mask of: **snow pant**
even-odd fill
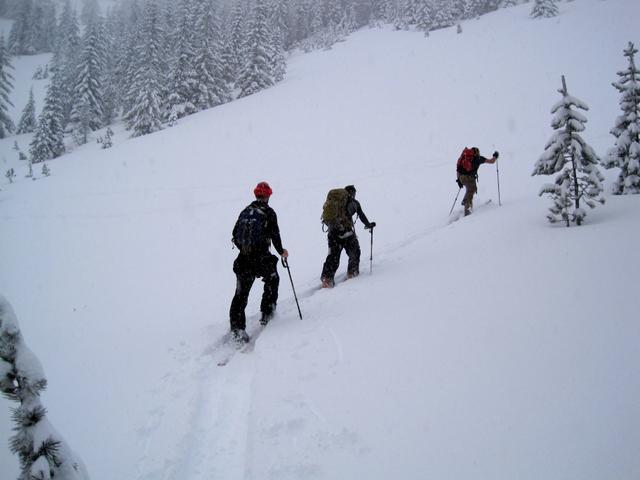
[[[477,190],[477,185],[475,176],[471,175],[459,174],[458,178],[460,182],[465,188],[465,195],[462,201],[465,210],[465,214],[469,214],[473,207],[473,198]]]
[[[359,269],[361,250],[355,231],[345,238],[341,238],[341,232],[336,232],[330,230],[328,234],[328,245],[329,251],[326,259],[324,263],[321,278],[333,281],[336,272],[339,266],[341,253],[344,248],[348,256],[348,274],[355,275],[359,275]]]
[[[277,270],[278,258],[267,252],[263,254],[250,255],[239,254],[233,265],[233,270],[236,275],[237,280],[235,293],[230,308],[230,329],[246,329],[246,319],[245,312],[251,288],[256,278],[261,277],[264,284],[264,289],[260,309],[263,314],[271,315],[277,305],[279,282],[279,276]]]

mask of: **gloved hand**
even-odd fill
[[[461,183],[459,179],[456,179],[456,182],[460,189],[463,188],[463,184]]]
[[[369,230],[373,229],[376,225],[376,222],[370,222],[369,225],[365,226],[365,229]]]
[[[499,157],[499,153],[498,151],[494,151],[493,155],[494,156],[492,157],[497,159]]]

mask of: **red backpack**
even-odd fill
[[[460,156],[457,162],[457,171],[461,173],[470,173],[473,171],[473,167],[474,149],[472,148],[465,147]]]

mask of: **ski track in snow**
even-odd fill
[[[221,368],[217,366],[216,357],[224,346],[223,338],[219,338],[202,350],[192,347],[175,355],[178,363],[175,371],[165,375],[159,388],[167,391],[157,398],[172,398],[175,402],[151,407],[144,425],[137,429],[142,453],[138,463],[136,478],[140,480],[169,480],[184,478],[202,479],[221,478],[222,474],[231,478],[244,478],[247,437],[234,437],[234,432],[244,431],[236,425],[247,425],[252,401],[251,387],[254,370],[252,365],[254,361],[251,355],[242,355],[242,360],[238,361],[240,369]],[[160,442],[166,434],[169,447],[164,453],[172,452],[167,458],[155,458],[148,453],[160,450],[150,448],[156,442]],[[180,347],[186,347],[183,341]]]
[[[177,365],[175,371],[164,376],[158,388],[170,391],[157,398],[175,398],[176,402],[170,405],[156,405],[150,408],[144,425],[137,429],[142,452],[138,465],[137,480],[177,480],[183,478],[207,480],[213,478],[252,478],[247,457],[250,453],[249,432],[251,425],[254,380],[256,373],[256,363],[259,359],[259,338],[249,352],[229,351],[226,334],[218,336],[204,347],[190,347],[183,341],[173,350]],[[384,246],[375,256],[375,262],[379,267],[392,260],[392,254],[450,225],[463,217],[457,210],[445,221],[409,235],[401,242]],[[319,423],[328,439],[335,436],[325,415],[303,394],[296,401],[297,408],[310,413]],[[155,437],[168,434],[172,437],[182,435],[181,439],[174,442],[173,456],[161,459],[150,456]],[[334,365],[344,362],[343,344],[334,330],[322,323],[315,323],[305,336],[313,336],[322,329],[330,339],[335,351]],[[290,464],[291,471],[271,472],[277,475],[302,475],[309,478],[318,475],[320,466],[319,465]],[[277,317],[298,319],[295,301],[292,297],[280,302]],[[307,282],[307,287],[298,296],[304,318],[304,302],[321,292],[330,293],[317,285],[309,286],[312,282]],[[258,322],[259,314],[247,318],[247,329],[251,336],[260,330]],[[176,421],[176,409],[184,407],[182,420],[186,422],[178,431],[174,428]],[[336,278],[336,287],[347,281],[345,273]],[[490,199],[481,203],[476,207],[494,206]],[[212,338],[212,332],[206,332],[205,337]]]

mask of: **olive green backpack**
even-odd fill
[[[353,223],[347,212],[347,204],[349,197],[348,191],[343,188],[329,190],[327,198],[323,206],[322,216],[321,219],[323,224],[330,228],[337,228],[345,230],[353,229]]]

